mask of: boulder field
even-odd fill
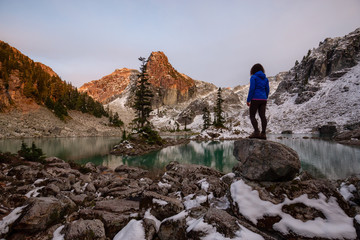
[[[280,181],[277,174],[263,180],[249,179],[248,174],[242,167],[247,167],[246,163],[236,167],[233,173],[225,174],[206,166],[181,164],[173,161],[158,175],[143,169],[121,165],[114,170],[88,163],[84,166],[75,165],[53,157],[48,158],[42,163],[25,161],[17,156],[0,153],[0,238],[9,239],[133,239],[140,240],[193,239],[360,239],[360,180],[356,176],[340,181],[332,181],[324,179],[315,179],[305,172],[292,173]],[[253,149],[274,149],[262,158],[272,157],[273,161],[283,151],[296,158],[296,154],[285,148],[273,146],[271,142],[256,140],[252,143]],[[251,151],[245,154],[246,150],[241,148],[241,143],[235,143],[237,156],[240,161],[256,161]]]

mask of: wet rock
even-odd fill
[[[177,215],[171,218],[168,218],[161,222],[161,224],[158,232],[158,236],[160,240],[166,240],[171,239],[184,240],[188,239],[186,235],[186,231],[187,227],[185,217],[185,213],[184,215],[178,214],[182,216],[177,216]]]
[[[132,217],[136,217],[139,210],[139,202],[121,199],[114,199],[112,200],[108,200],[98,201],[93,209],[82,209],[80,212],[80,216],[85,219],[92,219],[96,218],[101,220],[104,224],[107,236],[113,237],[124,227],[125,227]]]
[[[89,200],[88,195],[84,194],[74,195],[76,194],[74,194],[70,194],[69,196],[71,200],[77,204],[78,205],[82,205],[88,198]]]
[[[150,219],[144,218],[143,221],[143,225],[145,232],[145,239],[148,240],[152,240],[154,237],[156,233],[156,225],[155,221]]]
[[[44,196],[55,196],[60,193],[61,190],[60,189],[57,185],[51,183],[51,184],[46,185],[46,187],[42,189],[42,191],[40,192],[42,192]]]
[[[122,228],[126,226],[131,219],[131,214],[128,214],[116,213],[100,210],[96,210],[85,208],[87,209],[81,209],[79,212],[80,217],[84,219],[90,219],[88,220],[96,219],[100,219],[103,223],[105,228],[106,236],[110,237],[112,239]]]
[[[300,169],[300,161],[297,153],[292,149],[279,143],[254,139],[243,139],[234,142],[234,155],[240,163],[233,168],[233,172],[251,180],[258,181],[285,181],[292,180],[299,171]]]
[[[319,126],[319,130],[320,136],[325,136],[330,137],[334,135],[337,131],[336,126],[332,125],[324,125],[320,127]]]
[[[139,209],[139,202],[135,201],[128,200],[122,199],[114,199],[110,200],[105,200],[96,202],[96,204],[94,208],[96,210],[102,210],[110,212],[122,213],[126,213],[137,212]]]
[[[115,170],[115,172],[119,174],[121,176],[125,178],[127,178],[138,179],[142,177],[146,174],[149,173],[147,172],[149,171],[134,167],[130,167],[126,165],[119,165]]]
[[[97,219],[93,220],[85,220],[81,219],[70,223],[66,225],[62,231],[65,235],[65,240],[71,240],[75,239],[84,240],[90,239],[99,240],[106,240],[104,225],[101,221]]]
[[[159,194],[154,192],[147,191],[143,193],[143,197],[141,201],[141,208],[146,209],[151,208],[151,214],[157,218],[157,219],[162,220],[177,214],[184,210],[184,207],[181,201],[175,198],[171,198],[166,196],[163,196]]]
[[[85,164],[84,168],[85,168],[92,172],[97,173],[99,172],[99,170],[94,163],[89,162]]]
[[[27,165],[21,165],[13,167],[7,174],[9,176],[14,176],[19,180],[24,180],[30,183],[32,183],[38,178],[43,177],[42,173],[41,175],[40,173],[40,169],[38,169],[39,167]]]
[[[92,193],[96,192],[96,189],[93,183],[91,181],[86,187],[86,191],[88,192],[92,192]]]
[[[234,237],[234,233],[240,229],[240,228],[238,224],[238,220],[234,217],[229,214],[225,211],[218,209],[214,208],[210,208],[204,217],[204,222],[206,222],[216,227],[217,231],[224,235],[225,237],[232,238]]]
[[[45,161],[48,163],[65,163],[65,161],[56,157],[47,157],[49,158],[45,158]]]
[[[14,228],[18,230],[22,230],[32,232],[40,231],[45,229],[53,223],[60,220],[65,214],[75,207],[75,204],[70,200],[64,199],[60,200],[53,197],[41,197],[39,198],[34,198],[30,199],[28,206],[21,216],[19,222]]]
[[[360,127],[357,128],[349,130],[346,130],[336,134],[333,139],[338,142],[342,144],[360,146]]]

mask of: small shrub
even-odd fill
[[[158,132],[154,130],[148,125],[147,125],[142,128],[141,128],[139,132],[144,140],[149,144],[152,145],[156,144],[159,145],[163,145],[163,140],[160,136]]]
[[[23,141],[21,147],[21,148],[18,152],[19,156],[23,157],[25,160],[30,161],[39,162],[44,163],[45,156],[43,153],[42,149],[36,147],[35,143],[33,142],[31,147],[28,147]]]

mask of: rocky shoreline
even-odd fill
[[[114,170],[88,163],[84,166],[75,165],[53,157],[48,158],[41,162],[30,162],[11,154],[0,154],[0,161],[0,238],[13,239],[135,239],[140,240],[191,239],[356,239],[360,237],[360,181],[357,176],[341,181],[331,181],[324,179],[315,179],[305,172],[298,174],[290,180],[272,181],[263,181],[249,180],[243,176],[243,172],[234,169],[234,173],[224,174],[206,166],[181,164],[172,161],[161,174],[155,175],[143,169],[121,165]],[[239,159],[243,167],[252,168],[252,165],[246,166],[247,158],[255,155],[250,152],[245,159]],[[241,151],[242,147],[238,144],[235,151]],[[265,141],[258,141],[260,147],[273,148],[260,145]]]
[[[56,117],[54,114],[44,107],[40,106],[35,106],[29,111],[14,110],[7,113],[0,113],[0,139],[17,138],[58,137],[81,137],[104,136],[122,136],[122,128],[114,127],[109,126],[109,121],[106,117],[97,118],[89,114],[84,114],[77,111],[69,111],[70,118],[65,122]]]

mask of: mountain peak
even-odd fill
[[[139,73],[137,70],[125,68],[120,68],[122,69],[117,69],[112,73],[101,78],[102,79],[92,81],[84,84],[78,90],[82,92],[86,92],[96,100],[104,104],[110,101],[116,96],[120,95],[129,84],[130,82],[130,78],[137,75]]]
[[[161,51],[152,52],[148,60],[147,65],[147,72],[149,75],[149,81],[154,87],[159,88],[162,98],[160,99],[163,104],[167,105],[171,105],[186,101],[194,95],[196,91],[195,81],[191,78],[185,75],[178,72],[170,63],[166,55]]]

